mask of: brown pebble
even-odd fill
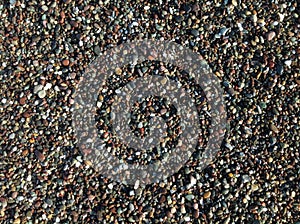
[[[193,214],[194,218],[197,218],[195,219],[199,218],[199,210],[198,209],[194,211]]]
[[[300,84],[300,79],[296,79],[296,82],[299,86]]]
[[[173,214],[169,211],[167,211],[167,216],[168,218],[172,218],[173,216]]]
[[[270,129],[275,133],[279,133],[279,132],[278,128],[273,124],[270,124]]]
[[[41,202],[39,201],[37,201],[34,206],[37,208],[39,208],[41,206]]]
[[[26,99],[26,97],[22,97],[19,102],[20,102],[21,105],[24,105],[26,102],[27,97]]]
[[[79,217],[77,212],[73,211],[72,210],[73,221],[76,222],[78,221],[78,217]]]
[[[70,62],[69,61],[68,59],[64,59],[62,62],[62,63],[64,66],[68,66]]]
[[[78,22],[74,21],[70,21],[71,26],[75,27],[76,29],[79,25]]]
[[[93,201],[95,197],[94,195],[89,195],[88,198],[90,201]]]
[[[209,191],[207,192],[205,192],[203,197],[205,198],[203,199],[207,199],[210,198],[211,194],[211,192]]]
[[[275,66],[275,64],[271,59],[268,64],[271,69],[273,69]]]
[[[28,154],[28,150],[27,149],[23,151],[22,152],[22,156],[26,156]]]
[[[151,55],[149,57],[148,55],[148,60],[154,60],[156,58]]]
[[[163,204],[166,200],[166,198],[163,194],[162,197],[160,199],[160,204]]]
[[[45,159],[45,157],[40,151],[36,150],[35,149],[35,154],[39,161],[43,162]]]
[[[62,11],[61,10],[60,15],[63,20],[65,18],[65,14],[64,11]]]

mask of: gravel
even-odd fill
[[[53,1],[17,0],[0,4],[0,190],[0,223],[7,223],[224,223],[297,223],[300,219],[300,158],[299,154],[300,142],[300,92],[299,3],[295,1],[217,1],[113,1]],[[90,161],[85,160],[76,144],[72,122],[73,95],[87,67],[102,52],[128,40],[140,38],[159,39],[174,41],[199,53],[209,64],[214,73],[221,81],[225,96],[229,125],[220,153],[209,166],[201,170],[198,155],[201,151],[200,146],[182,169],[162,182],[144,187],[137,183],[133,186],[116,183],[95,171]],[[133,78],[140,75],[169,72],[175,80],[185,76],[179,69],[167,64],[147,61],[133,68],[128,66],[117,71],[114,78],[120,81],[122,77]],[[117,144],[110,150],[121,158],[127,159],[131,157],[139,161],[150,161],[170,152],[168,144],[172,145],[177,140],[175,135],[161,151],[140,153],[134,158],[134,150],[126,150]],[[170,130],[176,129],[176,116],[165,109],[173,110],[153,97],[135,106],[136,112],[139,107],[146,113],[163,111],[162,116],[170,115],[174,121],[170,121]],[[147,134],[147,118],[141,115],[133,121],[133,129],[137,135]],[[114,138],[108,133],[109,121],[98,115],[99,134],[109,142]],[[209,116],[207,110],[203,115],[203,146],[209,133],[204,129],[208,124]],[[97,105],[101,108],[109,103],[106,97],[99,94]],[[190,80],[182,78],[182,82],[193,89]],[[153,104],[151,109],[142,108],[146,103]],[[206,105],[200,94],[197,102]],[[114,82],[108,88],[117,88]]]

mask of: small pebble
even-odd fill
[[[45,97],[46,95],[46,91],[43,89],[39,91],[38,94],[39,98],[41,98],[41,99]]]
[[[212,192],[208,191],[204,193],[203,198],[206,199],[210,198],[211,194],[211,193]]]
[[[45,156],[40,152],[41,151],[35,150],[35,154],[39,161],[42,162],[45,160]]]
[[[63,66],[68,66],[70,62],[69,61],[68,59],[64,59],[62,62]]]
[[[269,32],[267,34],[267,40],[269,41],[273,39],[276,35],[277,34],[273,31]]]
[[[272,123],[270,124],[270,128],[273,132],[277,134],[278,132],[279,134],[279,131],[277,127]]]

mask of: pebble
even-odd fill
[[[273,31],[269,32],[267,34],[267,40],[270,41],[276,36],[276,33]]]
[[[253,184],[251,187],[252,191],[256,191],[259,190],[259,186],[257,184]]]
[[[68,66],[70,63],[71,62],[67,59],[64,59],[62,62],[63,66]]]
[[[205,198],[203,199],[207,199],[210,198],[211,194],[211,193],[212,192],[209,191],[205,192],[203,196]]]
[[[272,122],[270,125],[270,129],[275,133],[277,133],[275,134],[279,133],[279,130]]]
[[[26,104],[26,100],[27,98],[26,97],[22,97],[22,99],[21,97],[19,102],[21,105],[25,105]]]
[[[100,55],[101,54],[101,50],[99,46],[97,44],[94,48],[94,52],[96,55]]]
[[[9,139],[14,139],[15,137],[15,133],[11,133],[9,136]]]
[[[16,218],[13,222],[13,224],[20,224],[21,222],[20,218]]]
[[[39,98],[45,98],[46,94],[46,93],[45,89],[43,89],[39,91],[38,94]]]
[[[36,85],[34,88],[33,92],[36,94],[37,93],[41,90],[43,89],[43,85]]]
[[[199,35],[199,31],[195,29],[193,29],[192,28],[191,33],[194,37],[198,37]]]
[[[247,183],[251,181],[251,180],[249,176],[250,175],[243,175],[242,177],[243,183]]]
[[[43,11],[48,11],[48,7],[45,5],[43,5],[42,8]]]
[[[292,60],[287,60],[283,63],[289,67],[291,66],[292,62]]]
[[[7,4],[0,4],[0,43],[1,91],[0,158],[3,168],[0,174],[1,183],[0,210],[0,222],[21,223],[100,223],[247,223],[247,216],[254,223],[274,222],[293,223],[300,221],[296,214],[300,209],[298,202],[299,188],[295,181],[298,177],[299,163],[299,91],[300,81],[298,69],[299,62],[298,25],[299,15],[296,1],[283,3],[278,2],[224,1],[210,1],[194,3],[186,1],[157,1],[155,5],[148,1],[111,2],[107,1],[73,1],[69,0],[48,2],[12,1]],[[203,170],[198,149],[184,167],[164,181],[144,187],[137,180],[133,186],[116,183],[94,169],[92,161],[85,159],[74,135],[72,112],[78,105],[73,96],[84,77],[87,66],[107,49],[113,48],[126,41],[139,38],[169,40],[188,47],[205,59],[221,82],[228,120],[227,132],[216,158]],[[166,85],[169,79],[180,80],[201,106],[200,144],[206,145],[208,131],[213,138],[214,133],[204,129],[204,125],[213,113],[205,100],[205,93],[191,88],[188,73],[180,76],[181,68],[157,61],[156,52],[148,52],[148,61],[139,63],[135,54],[135,67],[130,65],[119,68],[99,97],[97,112],[111,110],[103,108],[109,101],[107,94],[121,92],[111,87],[116,83],[122,85],[138,76],[157,74],[167,76],[161,83]],[[146,150],[142,152],[120,148],[109,131],[109,120],[100,116],[97,126],[99,134],[105,136],[111,151],[124,160],[134,155],[141,156],[140,161],[153,160],[160,154],[169,154],[169,149]],[[162,117],[170,117],[173,112],[147,101],[145,108],[149,108]],[[149,128],[144,116],[138,112],[136,123],[145,133]],[[87,94],[96,94],[90,88]]]
[[[171,212],[172,214],[176,213],[176,208],[174,207],[171,208]]]
[[[45,156],[40,152],[41,151],[35,150],[35,152],[34,152],[39,161],[42,162],[45,160]]]

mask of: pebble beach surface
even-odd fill
[[[0,5],[0,223],[222,223],[300,223],[300,60],[300,31],[299,3],[295,1],[243,1],[237,0],[225,1],[154,1],[150,0],[124,1],[65,0],[35,1],[4,0]],[[87,66],[104,51],[128,40],[133,40],[138,38],[161,39],[173,41],[201,54],[221,82],[225,95],[229,125],[222,147],[214,161],[205,170],[200,170],[196,159],[191,158],[184,167],[164,181],[144,187],[119,184],[102,176],[93,169],[89,161],[85,161],[76,143],[72,122],[73,95]],[[161,73],[166,69],[172,73],[172,66],[162,65],[151,65],[144,63],[140,68],[143,73],[157,68]],[[130,156],[130,152],[126,153],[119,152],[124,158]],[[164,115],[167,106],[158,109]],[[106,99],[99,94],[99,103]],[[137,129],[144,128],[137,123]],[[115,72],[122,74],[123,70]]]

